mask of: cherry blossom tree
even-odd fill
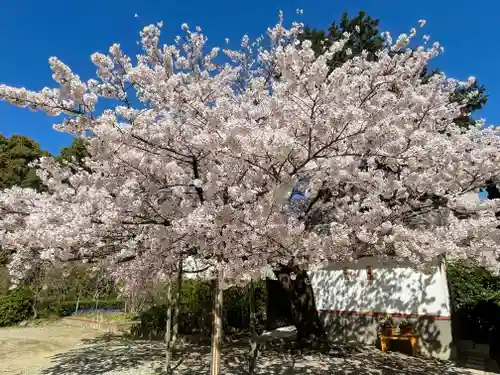
[[[464,131],[452,121],[463,112],[461,103],[451,103],[449,97],[458,87],[474,84],[473,78],[463,83],[439,73],[422,82],[421,73],[430,60],[442,52],[440,44],[408,48],[417,36],[415,28],[394,41],[385,33],[385,47],[372,60],[364,53],[331,70],[328,63],[352,36],[347,33],[321,56],[315,56],[310,41],[298,39],[303,25],[296,23],[286,30],[281,19],[276,26],[267,30],[268,37],[252,41],[245,35],[238,50],[214,48],[206,52],[207,39],[198,27],[194,30],[183,24],[184,37],[178,37],[173,44],[160,45],[160,24],[145,27],[140,34],[143,51],[134,62],[114,43],[107,54],[96,53],[90,58],[97,67],[97,77],[84,82],[56,57],[48,60],[58,88],[36,91],[0,85],[0,97],[12,104],[66,117],[55,129],[86,138],[89,155],[84,166],[63,166],[48,158],[40,160],[41,176],[50,193],[14,188],[0,194],[2,245],[16,250],[10,271],[20,278],[41,260],[129,261],[115,270],[132,283],[146,277],[170,276],[181,258],[192,252],[215,268],[222,284],[259,276],[264,265],[293,263],[311,269],[330,262],[347,261],[366,255],[404,259],[420,266],[444,253],[461,257],[475,256],[498,247],[498,202],[464,199],[500,174],[500,144],[498,129],[479,124]],[[304,200],[289,199],[293,188],[302,185]],[[103,102],[108,110],[96,111],[97,102]]]

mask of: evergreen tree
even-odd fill
[[[75,138],[72,142],[71,146],[65,147],[60,150],[60,155],[55,158],[60,162],[67,163],[71,165],[76,165],[85,168],[84,163],[84,159],[89,156],[86,146],[86,142],[80,138]]]
[[[32,188],[41,191],[45,188],[36,174],[36,169],[29,164],[44,156],[49,156],[49,153],[40,149],[39,143],[27,137],[19,135],[14,135],[8,138],[0,134],[0,189],[9,188],[13,186],[18,186],[26,188]]]
[[[381,49],[384,41],[379,30],[379,26],[380,20],[367,16],[366,11],[360,11],[355,17],[350,18],[347,12],[343,12],[341,16],[340,22],[333,21],[327,31],[306,26],[301,39],[309,39],[312,43],[312,47],[317,55],[324,53],[332,44],[341,39],[343,34],[347,32],[352,36],[342,51],[336,52],[329,64],[332,69],[340,66],[353,57],[358,56],[364,51],[367,51],[368,60],[375,60],[377,51]],[[488,99],[485,87],[476,82],[470,86],[457,89],[450,99],[451,102],[456,102],[465,103],[461,114],[455,121],[461,127],[466,128],[476,123],[471,114],[481,109],[486,105]],[[430,70],[426,69],[422,77],[424,81],[429,79],[432,75],[441,73],[438,69]]]
[[[360,55],[363,50],[367,51],[369,61],[376,58],[376,52],[382,48],[383,40],[380,34],[378,27],[380,21],[367,16],[365,11],[360,11],[354,18],[350,19],[347,12],[342,13],[340,22],[333,21],[327,31],[317,29],[306,26],[302,35],[303,40],[307,39],[311,40],[313,49],[317,55],[324,53],[332,44],[341,39],[345,32],[351,34],[351,38],[346,44],[343,50],[336,53],[329,64],[332,68],[339,67],[351,58]],[[350,53],[346,52],[350,49]]]

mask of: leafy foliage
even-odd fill
[[[89,156],[87,149],[87,142],[80,138],[75,138],[72,142],[71,146],[65,147],[60,150],[60,155],[55,158],[60,162],[68,162],[76,165],[81,167],[85,167],[84,159]]]
[[[179,318],[179,332],[186,334],[206,334],[210,332],[213,289],[210,282],[193,280],[185,280],[182,287]],[[248,329],[250,320],[249,313],[249,293],[248,287],[232,287],[224,292],[223,326],[226,331],[242,331]],[[156,338],[162,338],[166,324],[166,316],[167,306],[161,301],[158,305],[154,301],[150,307],[140,314],[141,324],[133,329],[133,333],[138,336]],[[256,301],[257,325],[263,328],[266,316],[266,310],[267,294],[265,282],[260,282],[255,286]]]
[[[475,266],[469,263],[461,262],[448,264],[448,277],[451,287],[451,300],[454,318],[458,324],[460,333],[460,339],[472,340],[477,343],[495,344],[500,330],[500,277],[493,275],[488,271],[483,268]]]
[[[452,302],[457,309],[473,307],[482,302],[493,302],[500,305],[500,278],[494,275],[484,268],[473,266],[464,262],[449,263],[448,270],[448,277],[451,285],[452,293]]]
[[[0,190],[16,186],[27,188],[32,188],[39,191],[43,191],[47,189],[42,183],[36,173],[36,167],[30,165],[41,157],[50,156],[49,152],[40,149],[39,143],[25,136],[19,135],[14,135],[8,138],[0,134]],[[70,146],[62,148],[59,155],[55,159],[61,162],[63,161],[74,162],[79,166],[83,166],[83,159],[88,156],[85,141],[79,138],[75,138]]]
[[[6,295],[0,297],[0,326],[8,326],[29,319],[32,314],[31,308],[32,306],[32,301],[29,289],[23,288],[19,288]]]
[[[3,318],[4,324],[13,324],[21,320],[37,318],[45,318],[53,316],[67,316],[73,314],[77,308],[80,310],[100,308],[123,308],[124,304],[118,297],[116,287],[109,279],[101,277],[99,273],[93,272],[87,265],[79,265],[70,269],[62,268],[42,268],[30,282],[13,290],[9,291],[9,286],[6,267],[0,268],[0,298],[3,298],[4,305]]]
[[[77,314],[93,314],[97,311],[115,309],[123,310],[125,306],[125,300],[117,299],[116,295],[104,294],[103,299],[97,300],[87,297],[92,295],[92,283],[84,279],[86,292],[81,300],[76,300],[76,289],[70,285],[77,283],[75,277],[65,276],[68,283],[66,291],[57,289],[48,292],[49,296],[38,302],[37,309],[38,318],[61,317]],[[192,280],[185,280],[183,284],[180,303],[180,322],[179,327],[181,333],[202,333],[210,331],[213,290],[211,282]],[[36,297],[32,291],[34,289],[27,286],[17,288],[0,297],[0,326],[12,325],[24,320],[33,319],[33,305]],[[248,288],[233,287],[227,290],[224,296],[224,326],[228,331],[243,330],[249,327],[249,311]],[[166,319],[166,303],[159,295],[147,302],[149,306],[140,314],[141,324],[136,329],[136,334],[147,335],[162,337]],[[259,325],[263,326],[266,315],[266,307],[267,295],[265,282],[256,285],[257,320]],[[74,311],[78,303],[78,312]]]
[[[25,320],[29,320],[33,318],[33,311],[34,297],[28,288],[21,288],[14,290],[3,296],[0,296],[0,326],[9,326]],[[38,307],[37,314],[40,319],[55,317],[62,317],[69,316],[75,313],[75,308],[77,301],[62,301],[59,299],[50,299],[42,302]],[[94,309],[98,307],[102,309],[121,309],[124,305],[124,301],[113,299],[106,300],[88,300],[78,301],[78,304],[81,310],[85,310]]]
[[[14,186],[44,190],[44,186],[36,174],[36,168],[28,165],[43,156],[49,156],[49,153],[40,149],[40,145],[33,140],[25,136],[17,135],[8,138],[0,134],[0,190]]]
[[[488,98],[485,86],[480,84],[476,81],[471,85],[465,88],[463,87],[455,91],[451,98],[451,102],[466,103],[462,109],[462,114],[454,120],[456,124],[463,128],[467,128],[476,123],[471,116],[471,114],[483,108],[487,104]]]
[[[302,40],[310,40],[312,43],[312,48],[317,56],[328,50],[334,43],[339,41],[343,38],[343,34],[347,32],[353,36],[346,42],[343,49],[335,53],[333,58],[328,63],[332,69],[340,66],[353,57],[358,56],[365,50],[367,53],[367,59],[371,61],[376,59],[376,52],[382,48],[383,40],[380,35],[378,27],[380,21],[367,16],[365,11],[360,11],[354,18],[350,18],[347,12],[342,13],[340,22],[333,21],[327,31],[317,29],[306,26],[301,37]]]
[[[456,124],[463,129],[468,129],[476,123],[472,116],[473,113],[482,109],[487,104],[488,98],[486,87],[478,83],[478,81],[475,81],[469,85],[458,87],[452,94],[450,97],[450,102],[462,105],[460,110],[461,114],[454,119],[455,124]],[[440,73],[439,69],[435,69],[430,72],[427,66],[422,73],[422,78],[423,82],[427,82],[433,76]]]

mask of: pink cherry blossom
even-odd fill
[[[323,55],[316,57],[309,41],[296,41],[303,25],[294,22],[288,30],[281,22],[267,31],[268,40],[252,41],[245,35],[239,49],[216,48],[205,52],[206,36],[183,25],[184,35],[169,45],[160,45],[160,25],[146,26],[140,34],[143,53],[134,61],[114,43],[107,54],[94,53],[92,60],[97,68],[96,77],[84,82],[56,57],[49,60],[57,88],[37,92],[0,85],[0,98],[12,104],[41,110],[50,115],[66,115],[56,129],[86,138],[89,143],[88,170],[42,158],[39,164],[41,178],[49,188],[48,194],[15,187],[0,193],[0,239],[2,247],[16,250],[10,267],[13,276],[21,280],[39,261],[101,261],[112,274],[132,287],[153,278],[168,277],[189,253],[215,269],[221,269],[228,280],[257,275],[262,267],[292,260],[311,268],[368,255],[406,259],[420,265],[442,254],[469,258],[498,247],[498,203],[469,199],[490,179],[500,175],[500,141],[497,128],[477,126],[463,132],[453,122],[462,108],[448,99],[459,82],[438,74],[425,83],[419,77],[424,68],[441,50],[440,44],[408,50],[416,31],[390,42],[374,62],[360,55],[331,72],[327,61],[346,44],[348,34]],[[304,199],[294,201],[289,193],[299,181],[307,181]],[[96,104],[105,97],[117,104],[102,112],[96,111]]]

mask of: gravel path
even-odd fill
[[[160,343],[136,340],[132,341],[114,337],[103,337],[102,333],[89,328],[69,327],[59,323],[38,327],[0,329],[0,373],[7,375],[149,375],[158,374],[164,355],[164,346]],[[330,375],[335,374],[358,375],[391,375],[395,374],[416,375],[469,375],[489,374],[481,371],[461,369],[442,362],[413,358],[401,354],[391,353],[385,355],[375,349],[368,348],[343,355],[339,352],[332,355],[300,355],[292,356],[286,353],[266,352],[259,358],[256,374],[263,375]],[[210,366],[208,347],[185,347],[176,356],[175,375],[208,375]],[[247,371],[247,349],[243,347],[224,348],[221,356],[222,364],[221,375],[244,375]]]

